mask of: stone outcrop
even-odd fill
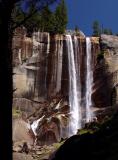
[[[28,155],[20,153],[13,153],[13,160],[26,160],[26,159],[30,160],[34,160],[32,156],[30,155]]]
[[[17,110],[22,111],[22,113],[25,113],[27,117],[31,115],[37,110],[39,110],[40,103],[34,102],[36,101],[31,101],[31,100],[24,98],[19,98],[21,97],[17,98],[14,98],[13,101],[13,108]]]
[[[105,51],[105,56],[106,62],[108,65],[109,71],[112,75],[112,105],[113,105],[117,104],[118,106],[118,36],[108,36],[102,35],[101,39],[102,38],[103,47]]]
[[[20,119],[13,119],[13,138],[12,136],[13,140],[13,143],[20,142],[25,142],[25,141],[29,143],[29,144],[33,144],[33,139],[31,135],[29,133],[28,125],[24,120]]]
[[[32,43],[32,39],[30,37],[26,37],[26,34],[27,32],[25,28],[19,28],[21,27],[17,28],[14,32],[13,40],[12,44],[13,52],[13,66],[18,66],[18,65],[23,63],[24,62],[30,57],[32,56],[32,48],[33,50],[32,45],[33,47]]]
[[[118,38],[117,36],[109,35],[101,35],[100,41],[100,45],[101,49],[98,56],[101,56],[102,58],[100,60],[98,59],[96,67],[94,73],[95,71],[94,78],[94,91],[93,95],[94,103],[95,101],[97,107],[104,107],[111,106],[116,104],[118,105],[118,68]],[[102,56],[103,54],[103,58]]]
[[[118,36],[108,35],[101,35],[101,46],[104,51],[104,55],[106,62],[108,66],[109,72],[113,73],[117,71],[118,69]]]

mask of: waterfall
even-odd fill
[[[57,57],[57,81],[56,88],[56,92],[59,92],[61,88],[61,83],[62,69],[62,63],[63,49],[63,37],[61,37],[63,36],[59,37],[59,39],[57,51],[58,56]]]
[[[37,120],[36,120],[31,124],[31,128],[35,136],[37,135],[37,134],[36,130],[40,121],[42,121],[45,116],[46,115],[43,116]],[[29,129],[29,126],[28,127]]]
[[[47,33],[47,56],[49,54],[50,48],[50,35],[51,34]]]
[[[69,128],[69,136],[76,134],[77,130],[80,126],[79,121],[79,108],[77,88],[77,77],[76,68],[74,54],[73,44],[71,35],[66,35],[67,39],[66,41],[67,45],[68,55],[68,60],[69,76],[69,98],[70,114],[71,114]]]
[[[33,51],[32,56],[34,57],[38,56],[38,50],[37,49],[40,44],[37,39],[38,36],[36,35],[39,35],[39,32],[34,32],[32,37],[33,45]]]
[[[22,64],[21,52],[21,48],[20,47],[18,54],[19,59],[19,63]]]
[[[87,37],[86,40],[86,64],[87,68],[86,75],[86,93],[85,97],[86,103],[86,122],[88,122],[92,121],[93,114],[92,111],[91,106],[92,108],[92,100],[91,98],[92,92],[93,76],[92,65],[92,61],[91,46],[91,41],[89,37]]]
[[[79,45],[78,41],[77,36],[74,36],[74,40],[75,54],[75,60],[76,74],[77,91],[78,95],[77,93],[78,103],[78,129],[82,127],[82,118],[81,103],[81,82],[80,67],[80,63],[81,59],[80,61]]]
[[[53,37],[55,38],[54,44],[53,42],[52,44],[52,39],[49,33],[43,33],[37,32],[39,33],[34,33],[33,38],[33,58],[35,58],[43,60],[40,66],[40,70],[36,76],[38,76],[37,80],[37,97],[40,96],[47,98],[49,96],[55,96],[59,92],[61,96],[61,90],[65,89],[66,94],[63,96],[67,96],[67,91],[68,93],[69,109],[70,107],[69,113],[70,115],[69,124],[65,130],[68,130],[68,136],[72,136],[72,135],[76,134],[78,129],[82,128],[82,124],[86,122],[88,122],[92,121],[93,117],[92,108],[93,105],[91,97],[92,93],[93,78],[92,63],[91,39],[88,37],[81,42],[81,40],[78,36],[74,35],[69,35],[69,34],[64,37],[63,35]],[[36,128],[38,121],[32,125],[33,129]],[[65,86],[66,81],[67,83],[67,87],[63,88],[63,81]],[[60,101],[59,104],[55,108],[59,110],[60,105]],[[86,42],[86,51],[85,48],[85,40]],[[85,106],[83,102],[83,100],[85,102]],[[67,68],[68,72],[65,71]],[[84,122],[84,118],[85,118],[85,122]]]
[[[46,59],[45,72],[46,72],[45,75],[45,92],[47,98],[47,80],[48,66],[48,55],[50,51],[50,35],[51,34],[47,33],[47,48],[46,55]]]

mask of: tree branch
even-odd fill
[[[38,8],[37,8],[31,13],[20,22],[16,24],[16,25],[12,27],[12,31],[13,30],[22,25],[34,15],[39,11],[41,11],[45,6],[50,5],[56,1],[57,0],[51,0],[48,2],[44,5],[43,5]],[[13,0],[16,1],[20,1],[18,0]]]
[[[25,23],[25,21],[26,21],[31,18],[31,17],[37,13],[37,10],[34,11],[34,12],[30,14],[26,17],[23,19],[25,20],[23,20],[15,25],[15,26],[12,27],[12,31],[13,30],[18,27]]]

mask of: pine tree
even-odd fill
[[[67,23],[68,21],[67,14],[67,10],[66,5],[64,0],[61,0],[60,4],[57,6],[55,13],[55,29],[56,33],[64,34],[63,33],[65,32]]]
[[[76,24],[75,28],[75,32],[78,33],[79,32],[79,28]]]
[[[36,31],[39,30],[43,32],[48,32],[54,34],[63,34],[65,32],[67,23],[67,10],[66,5],[64,0],[61,0],[61,1],[54,12],[51,11],[48,5],[45,6],[42,11],[38,11],[34,14],[26,21],[25,21],[23,25],[27,28],[28,35],[31,36],[34,30]],[[12,17],[14,21],[16,24],[22,22],[24,18],[36,11],[36,6],[33,4],[29,7],[28,12],[24,12],[20,5],[21,4],[17,4],[13,14],[12,13]]]
[[[109,34],[108,31],[108,29],[106,27],[103,31],[104,34]]]
[[[109,34],[112,35],[113,35],[112,29],[109,29]]]
[[[111,29],[109,29],[105,28],[103,31],[104,34],[111,35],[113,34]]]
[[[13,24],[12,17],[12,12],[16,3],[20,1],[21,0],[0,0],[0,50],[2,54],[0,54],[0,59],[1,63],[0,64],[0,72],[2,76],[1,75],[0,82],[0,106],[2,106],[0,112],[0,122],[5,122],[0,124],[0,128],[1,132],[0,141],[2,147],[0,149],[1,153],[0,154],[0,159],[9,160],[13,158],[12,153],[12,144],[13,146],[12,137],[12,116],[12,108],[13,88],[13,83],[12,79],[13,74],[12,65],[12,40],[13,32],[15,28],[20,26],[24,24],[24,22],[30,18],[34,13],[30,14],[29,16],[25,18],[19,23],[15,25]],[[41,1],[39,0],[40,6],[41,4],[40,11],[44,6],[44,1]],[[45,0],[48,4],[52,4],[55,0]],[[34,4],[35,0],[34,0],[30,0],[30,2],[32,1]],[[9,134],[8,135],[7,137],[5,133]],[[6,146],[7,144],[7,148]]]
[[[40,12],[37,11],[30,19],[29,17],[29,20],[24,23],[24,25],[27,29],[28,34],[30,35],[34,32],[32,31],[37,31],[39,28],[41,20],[41,17]],[[27,14],[33,13],[35,10],[36,9],[34,5],[31,5],[29,9],[29,13]]]
[[[40,25],[39,27],[42,32],[46,32],[53,33],[54,31],[55,26],[54,22],[55,20],[54,13],[50,10],[48,6],[47,6],[42,10],[41,14],[41,18]]]
[[[28,20],[24,22],[23,26],[26,27],[28,36],[31,36],[34,30],[35,30],[35,31],[39,29],[40,24],[41,20],[41,17],[40,12],[37,11],[34,15],[31,16]],[[16,24],[22,22],[24,18],[28,16],[30,14],[34,12],[36,8],[35,7],[33,4],[29,7],[29,11],[28,12],[24,12],[20,5],[16,5],[14,12],[12,15],[13,20]]]
[[[98,21],[94,21],[93,24],[93,36],[100,36],[101,32],[101,29]]]

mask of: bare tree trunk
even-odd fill
[[[14,4],[9,1],[4,0],[4,1],[0,3],[0,22],[1,20],[0,27],[0,159],[8,160],[12,159],[12,117],[12,50],[11,52],[12,44],[12,32],[10,29],[10,20],[12,9],[14,5]]]
[[[16,2],[21,1],[19,0],[0,0],[0,160],[8,160],[12,159],[12,101],[13,91],[12,72],[12,44],[13,28],[11,22],[11,14],[13,9]],[[24,22],[33,15],[29,15],[21,24],[18,24],[18,26],[24,23]],[[56,0],[49,0],[49,5],[53,3]],[[38,0],[41,2],[44,2],[42,1]]]

